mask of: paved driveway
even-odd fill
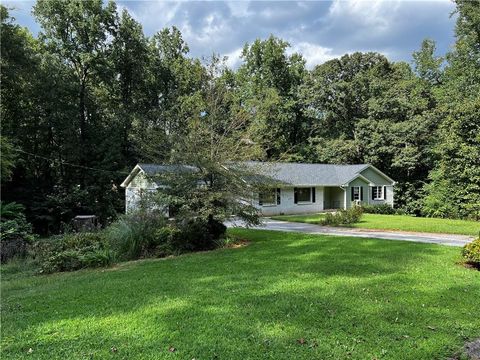
[[[323,234],[341,236],[348,236],[368,238],[374,238],[390,240],[399,240],[426,243],[431,243],[452,246],[456,246],[460,247],[473,240],[473,237],[464,235],[423,233],[382,230],[361,229],[353,228],[330,227],[313,224],[298,223],[274,220],[265,217],[262,225],[251,227],[255,229],[272,230],[280,231],[297,232],[313,234]],[[229,227],[244,227],[243,223],[239,221],[231,221],[226,224]]]

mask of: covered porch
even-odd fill
[[[345,190],[344,188],[332,186],[333,187],[324,187],[324,194],[323,209],[326,210],[345,209]]]

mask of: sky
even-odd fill
[[[345,54],[357,51],[375,51],[383,54],[393,61],[411,61],[411,53],[418,49],[423,39],[428,38],[435,40],[437,44],[437,53],[441,55],[446,53],[454,42],[455,16],[451,16],[456,6],[449,0],[416,1],[412,0],[357,0],[305,1],[149,1],[116,1],[120,12],[125,7],[135,19],[141,23],[146,35],[152,35],[164,27],[175,26],[180,29],[193,57],[209,56],[214,53],[228,56],[227,64],[236,68],[241,62],[240,55],[245,42],[250,43],[259,38],[264,39],[272,34],[285,40],[291,45],[289,52],[298,52],[303,55],[309,68]],[[28,27],[35,35],[41,30],[31,13],[35,1],[3,0],[3,4],[12,9],[11,14],[20,25]]]

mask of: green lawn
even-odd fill
[[[463,220],[415,217],[404,215],[391,215],[369,214],[364,214],[360,222],[351,226],[358,228],[374,229],[395,230],[421,232],[457,234],[474,235],[478,235],[480,231],[480,222]],[[271,216],[272,219],[296,222],[311,223],[318,223],[324,214],[308,214],[306,215],[293,215]]]
[[[480,336],[480,272],[458,265],[460,248],[404,242],[236,229],[230,232],[252,241],[248,246],[187,255],[166,259],[128,262],[106,270],[90,270],[46,276],[33,276],[30,271],[18,274],[13,267],[3,267],[1,289],[2,359],[296,359],[442,359],[454,353],[468,340]]]

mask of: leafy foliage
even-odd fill
[[[106,240],[100,231],[95,233],[75,233],[56,236],[33,243],[31,251],[35,258],[39,263],[41,273],[48,273],[77,270],[82,268],[101,267],[109,265],[113,260],[113,255]]]
[[[24,214],[24,206],[15,202],[7,203],[0,201],[0,259],[2,263],[15,257],[22,257],[26,255],[27,246],[34,241],[35,237],[32,232],[32,225],[28,223]]]
[[[152,212],[138,211],[122,217],[110,225],[105,231],[105,235],[115,254],[116,260],[129,260],[147,257],[162,257],[186,252],[208,250],[214,249],[217,245],[219,240],[225,236],[226,228],[222,223],[212,219],[206,220],[200,217],[194,218],[180,218],[174,221],[167,221],[162,214]]]
[[[342,210],[332,213],[326,213],[324,218],[321,220],[321,224],[324,225],[336,226],[345,225],[351,225],[356,223],[360,221],[363,214],[363,208],[359,206],[354,206],[346,210]]]
[[[442,120],[438,130],[438,143],[435,149],[438,160],[430,174],[430,181],[425,187],[427,194],[424,207],[425,213],[434,216],[480,219],[480,77],[480,19],[480,8],[476,2],[457,0],[458,19],[456,30],[456,42],[454,50],[447,57],[447,66],[444,74],[443,83],[438,92],[439,110]]]
[[[480,88],[479,11],[478,2],[456,0],[458,15],[455,46],[448,54],[437,55],[434,41],[426,39],[412,55],[413,64],[394,62],[377,53],[353,53],[325,62],[308,71],[301,54],[291,54],[288,42],[273,36],[245,44],[238,70],[228,69],[217,55],[204,62],[192,57],[179,29],[167,28],[147,37],[140,24],[124,9],[118,13],[115,3],[98,0],[51,1],[39,0],[34,7],[34,14],[41,28],[41,35],[36,38],[10,18],[7,7],[0,5],[2,37],[0,70],[2,77],[1,98],[2,195],[6,201],[25,204],[27,218],[39,234],[59,233],[77,214],[96,214],[104,226],[115,220],[124,207],[124,193],[118,186],[135,163],[145,162],[190,164],[202,170],[175,188],[186,192],[183,198],[177,193],[167,194],[189,218],[200,216],[206,223],[210,214],[216,222],[231,214],[239,214],[254,222],[257,215],[244,202],[234,202],[228,194],[246,195],[245,188],[234,179],[233,172],[227,174],[218,164],[241,160],[282,160],[334,163],[371,163],[396,180],[396,206],[410,214],[475,219],[480,217],[480,179],[479,98]],[[191,190],[193,181],[203,181],[214,176],[214,185],[202,190]],[[224,210],[214,211],[214,205],[220,203]]]
[[[388,204],[379,204],[377,205],[362,205],[363,213],[382,214],[396,214],[397,212],[398,211]]]
[[[462,255],[464,259],[467,263],[477,267],[480,269],[480,238],[477,238],[477,239],[468,244],[465,245],[462,251]]]

